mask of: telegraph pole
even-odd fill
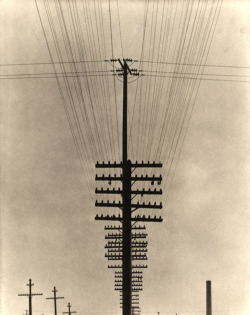
[[[122,146],[123,154],[122,166],[123,174],[123,181],[122,183],[123,193],[122,197],[123,201],[123,222],[122,227],[123,255],[122,260],[123,282],[123,301],[128,301],[123,304],[123,314],[130,314],[132,305],[131,301],[132,295],[132,281],[131,277],[132,275],[131,244],[131,161],[127,159],[127,80],[128,70],[132,74],[125,59],[123,65],[120,58],[119,62],[123,70],[123,148]]]
[[[53,299],[54,301],[54,307],[55,315],[57,315],[57,299],[64,299],[64,297],[58,297],[56,296],[56,292],[59,292],[55,289],[57,288],[55,286],[54,289],[51,291],[54,293],[54,297],[45,298],[48,299]]]
[[[144,176],[132,175],[136,169],[151,168],[157,168],[162,167],[162,163],[151,163],[137,162],[133,163],[128,159],[127,148],[127,93],[128,75],[133,76],[140,76],[138,69],[130,69],[128,62],[132,62],[132,59],[123,59],[123,63],[120,59],[111,59],[110,62],[119,62],[121,69],[116,69],[115,74],[123,77],[123,102],[122,151],[122,161],[119,163],[107,161],[109,163],[96,163],[96,168],[120,168],[123,172],[119,175],[100,176],[96,175],[96,181],[107,181],[110,186],[113,181],[122,181],[122,189],[96,188],[96,194],[117,194],[122,196],[122,202],[100,202],[96,201],[95,206],[100,207],[119,207],[122,211],[122,216],[110,215],[102,216],[96,215],[95,220],[116,221],[120,223],[118,226],[105,226],[105,230],[113,230],[117,233],[108,233],[105,238],[109,240],[105,247],[109,252],[104,256],[111,260],[121,260],[122,264],[108,265],[108,268],[122,269],[115,272],[115,290],[121,292],[121,307],[123,310],[123,315],[139,314],[140,310],[137,293],[142,290],[142,272],[137,269],[147,268],[147,265],[136,264],[132,264],[132,261],[139,260],[147,260],[146,254],[147,250],[147,242],[140,239],[146,238],[147,234],[139,232],[147,227],[135,225],[139,222],[162,222],[162,217],[153,217],[155,218],[137,215],[132,216],[133,211],[144,208],[151,209],[162,209],[162,204],[140,203],[131,203],[136,196],[153,195],[163,194],[161,190],[131,189],[135,183],[148,182],[161,184],[162,176]]]
[[[29,293],[27,294],[18,294],[18,296],[28,296],[29,298],[29,315],[32,315],[32,296],[44,295],[41,293],[32,293],[32,286],[35,284],[32,284],[32,280],[30,279],[29,278],[29,283],[26,285],[29,286]]]
[[[67,314],[70,315],[74,313],[76,313],[76,311],[71,311],[71,306],[72,306],[69,302],[67,306],[68,308],[68,312],[63,312],[63,314]]]

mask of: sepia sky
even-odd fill
[[[105,257],[104,222],[94,221],[95,214],[102,212],[95,207],[95,161],[121,160],[122,84],[117,77],[113,82],[112,65],[107,62],[59,66],[58,61],[94,60],[116,58],[132,58],[139,61],[132,66],[143,70],[145,75],[128,85],[129,127],[129,155],[132,160],[163,161],[163,196],[156,199],[163,202],[162,213],[151,213],[163,216],[163,223],[148,224],[148,268],[143,273],[143,290],[140,294],[141,314],[171,314],[186,315],[205,314],[205,281],[212,280],[213,315],[246,315],[250,314],[249,245],[250,170],[249,45],[249,22],[250,6],[248,1],[228,0],[131,1],[127,0],[61,1],[62,6],[57,6],[57,0],[0,0],[0,42],[1,162],[1,251],[0,313],[4,315],[22,315],[28,307],[28,297],[17,297],[21,293],[28,293],[27,280],[32,279],[34,293],[44,293],[33,298],[33,315],[54,314],[52,301],[44,299],[51,296],[54,285],[64,300],[58,300],[58,314],[67,311],[68,301],[77,314],[121,314],[118,292],[114,291],[114,276]],[[66,79],[62,75],[74,71],[82,73],[78,76]],[[98,77],[84,77],[83,71],[93,74],[98,70]],[[57,17],[65,11],[65,24]],[[189,64],[198,63],[206,66],[193,68]],[[78,19],[77,10],[80,18],[78,25],[71,21]],[[206,25],[211,32],[202,32]],[[166,21],[166,33],[161,32]],[[159,64],[144,62],[154,60]],[[67,41],[72,44],[69,52]],[[79,113],[78,126],[75,119]]]

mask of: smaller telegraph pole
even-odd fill
[[[18,296],[28,296],[29,298],[29,313],[27,314],[32,315],[32,296],[44,295],[41,293],[32,293],[32,286],[35,284],[32,284],[32,280],[30,279],[29,278],[29,283],[26,285],[29,286],[29,293],[27,294],[18,294]]]
[[[55,289],[57,288],[55,286],[54,289],[51,291],[54,293],[54,297],[45,298],[48,299],[53,299],[54,301],[54,307],[55,315],[57,315],[57,299],[64,299],[64,297],[58,297],[56,296],[56,292],[59,292]]]
[[[68,308],[68,312],[63,312],[63,314],[67,314],[70,315],[74,313],[76,313],[76,311],[71,311],[71,306],[72,306],[69,302],[67,306]]]

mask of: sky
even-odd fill
[[[61,7],[56,0],[34,1],[0,0],[0,27],[1,49],[0,59],[1,141],[1,299],[0,314],[12,315],[23,314],[28,307],[28,298],[17,295],[28,292],[27,282],[32,279],[34,293],[44,293],[33,298],[33,314],[53,314],[53,302],[44,298],[51,297],[54,285],[63,299],[58,301],[58,314],[67,311],[68,301],[77,314],[122,314],[119,305],[119,293],[114,291],[114,276],[105,257],[104,222],[94,221],[95,215],[102,212],[95,207],[95,161],[121,160],[122,92],[121,77],[113,77],[112,73],[119,65],[102,61],[113,58],[131,58],[139,61],[130,66],[141,70],[142,75],[128,86],[129,126],[129,155],[132,160],[159,161],[163,163],[163,195],[155,201],[163,201],[163,210],[151,214],[163,216],[163,223],[147,224],[148,242],[148,269],[143,272],[143,290],[139,297],[142,314],[205,314],[206,280],[212,280],[213,315],[246,315],[250,313],[249,250],[249,217],[250,135],[249,80],[249,1],[125,1],[61,1]],[[62,64],[56,62],[73,60],[86,62]],[[66,79],[61,74],[80,73]],[[208,65],[198,67],[191,64]]]

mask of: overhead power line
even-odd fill
[[[250,79],[249,81],[245,80],[236,80],[232,79],[234,80],[224,79],[217,79],[201,78],[203,77],[198,78],[182,76],[167,76],[161,75],[163,76],[159,75],[147,75],[145,76],[159,77],[164,78],[181,79],[195,80],[200,81],[200,80],[203,81],[215,81],[232,82],[250,82]],[[200,75],[202,76],[201,73]]]
[[[219,81],[246,82],[250,82],[246,80],[237,80],[233,77],[242,78],[250,78],[250,75],[228,74],[208,73],[204,73],[176,72],[164,71],[166,72],[159,71],[143,70],[143,74],[140,76],[146,76],[166,78],[174,78],[198,80]],[[81,71],[69,72],[60,72],[52,73],[54,72],[34,73],[27,73],[5,74],[0,74],[0,79],[31,79],[44,78],[67,77],[83,77],[90,76],[88,77],[103,76],[113,76],[112,71],[102,70],[98,71],[89,71],[85,72]],[[213,77],[227,77],[230,79],[216,79]],[[208,76],[212,78],[204,78],[204,76]],[[168,73],[170,75],[164,75]]]
[[[28,75],[30,74],[22,75],[16,75],[0,76],[0,80],[13,79],[46,79],[65,78],[84,77],[101,77],[114,76],[111,74],[106,74],[94,75],[96,74],[90,75],[92,74],[88,75],[78,74],[80,75],[75,74],[69,75],[71,74],[67,74],[61,73],[63,74],[59,74],[43,75],[34,75],[36,74]]]
[[[241,66],[227,65],[209,64],[203,64],[185,63],[170,62],[158,61],[151,61],[139,60],[140,63],[146,63],[159,64],[172,65],[187,66],[204,67],[211,67],[228,68],[235,68],[250,69],[250,66]]]
[[[104,60],[84,60],[68,61],[52,62],[54,63],[48,62],[18,63],[12,63],[0,64],[0,67],[17,66],[23,66],[50,65],[71,64],[93,63],[103,63],[107,61],[107,60],[102,59]],[[250,69],[250,66],[243,66],[229,65],[209,64],[203,64],[183,63],[168,62],[160,61],[152,61],[138,60],[138,62],[143,63],[161,64],[166,65],[174,65],[185,66],[204,67],[208,67],[227,68]]]
[[[43,62],[25,63],[14,63],[0,64],[0,67],[11,66],[26,66],[43,65],[48,65],[65,64],[73,64],[90,63],[96,63],[105,62],[105,60],[81,60],[77,61],[67,61],[53,62]]]

